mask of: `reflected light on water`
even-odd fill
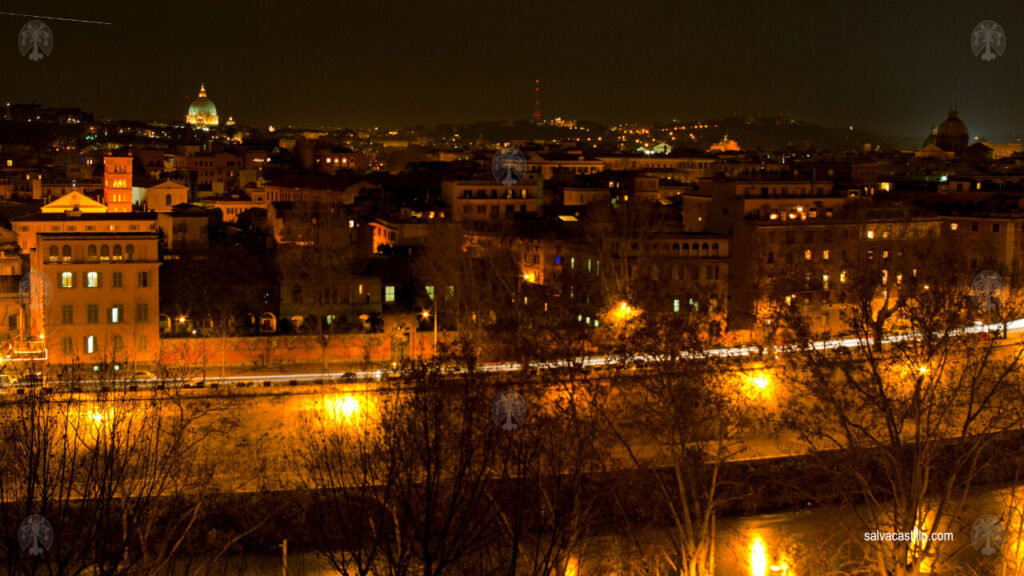
[[[768,572],[768,558],[765,543],[760,536],[755,536],[750,548],[750,562],[751,576],[767,576]]]
[[[751,576],[793,576],[792,566],[783,550],[777,549],[773,554],[761,534],[754,533],[749,550]]]
[[[564,576],[578,576],[579,572],[579,561],[577,557],[573,556],[568,560],[564,574]]]

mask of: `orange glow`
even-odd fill
[[[364,428],[369,420],[376,414],[376,405],[370,396],[363,394],[330,394],[317,401],[313,408],[322,416],[324,423],[336,426]]]
[[[615,319],[621,322],[629,321],[639,315],[642,311],[629,305],[627,302],[623,301],[618,304],[618,306],[613,309],[612,314]]]
[[[763,539],[759,536],[755,536],[750,548],[750,564],[751,576],[766,576],[768,573],[768,561],[766,547]]]

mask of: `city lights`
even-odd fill
[[[884,5],[871,20],[854,4],[657,3],[611,12],[556,1],[441,10],[419,3],[318,3],[314,11],[253,5],[178,9],[191,18],[153,17],[124,0],[112,0],[59,18],[8,12],[11,87],[0,104],[0,448],[6,556],[10,572],[134,573],[359,571],[393,575],[427,567],[440,575],[506,571],[568,576],[601,572],[739,576],[1024,573],[1024,491],[1018,447],[1024,434],[1024,266],[1024,145],[1013,65],[1024,50],[1013,30],[968,11]],[[890,34],[876,23],[895,21],[929,32]],[[956,538],[921,544],[921,535],[949,530]],[[675,53],[701,64],[664,70]],[[509,19],[526,22],[526,36],[505,34]],[[184,66],[154,68],[155,53]]]
[[[615,320],[620,323],[625,323],[633,319],[639,315],[641,311],[624,301],[615,306],[612,311],[612,315]]]

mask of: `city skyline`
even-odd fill
[[[59,2],[42,10],[20,2],[8,7],[14,12],[110,21],[111,27],[53,21],[54,53],[37,63],[20,56],[14,40],[26,17],[0,16],[0,30],[12,40],[2,59],[13,80],[3,92],[9,101],[81,107],[115,119],[175,121],[204,83],[223,113],[243,124],[357,127],[378,125],[390,127],[527,119],[533,112],[535,80],[541,81],[544,116],[612,123],[780,114],[832,127],[852,126],[888,137],[921,138],[951,105],[961,109],[974,134],[1001,141],[1021,135],[1024,115],[1016,105],[1024,85],[1015,71],[1024,60],[1014,38],[1024,38],[1021,11],[999,3],[962,6],[915,3],[898,6],[819,7],[809,3],[738,8],[704,7],[699,13],[685,6],[659,2],[629,10],[609,1],[586,10],[528,2],[515,5],[512,25],[454,4],[405,4],[388,7],[318,6],[301,13],[264,3],[249,11],[228,4],[167,6],[162,11],[116,2],[87,8]],[[972,27],[986,18],[999,22],[1007,33],[1007,49],[998,59],[984,62],[970,51]]]

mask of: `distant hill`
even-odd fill
[[[760,149],[771,150],[807,150],[814,149],[838,151],[862,151],[866,143],[873,147],[880,146],[884,149],[896,149],[915,146],[910,139],[903,137],[887,137],[872,133],[855,129],[826,127],[812,123],[784,117],[730,117],[712,122],[717,128],[704,130],[697,144],[705,148],[721,140],[725,135],[734,140],[745,150]]]

